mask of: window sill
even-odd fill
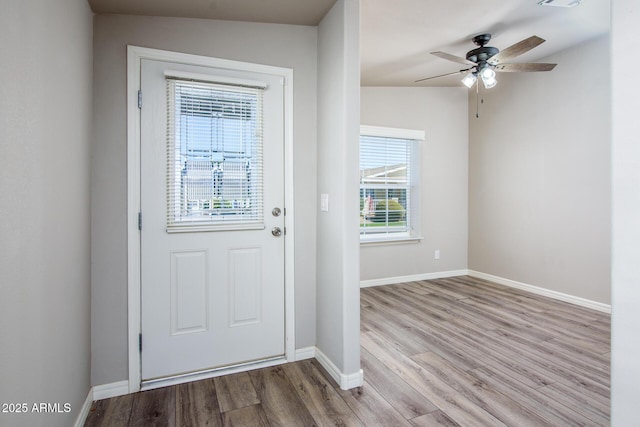
[[[360,246],[370,246],[385,245],[408,244],[413,244],[418,243],[424,238],[420,236],[416,237],[402,236],[396,237],[361,237],[360,242]]]

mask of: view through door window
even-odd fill
[[[239,87],[200,82],[184,81],[167,78],[168,111],[167,152],[167,227],[168,231],[191,226],[204,226],[223,227],[233,224],[253,224],[262,222],[262,89]]]

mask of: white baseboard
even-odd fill
[[[345,390],[349,390],[355,388],[360,387],[364,385],[364,374],[362,369],[358,369],[360,370],[356,372],[348,375],[343,375],[341,383],[340,382],[341,389]]]
[[[514,288],[566,302],[610,314],[611,312],[611,305],[606,304],[571,295],[500,277],[472,270],[463,269],[458,270],[403,276],[360,281],[360,288],[402,283],[414,281],[429,280],[467,275],[478,278],[494,282],[505,286]]]
[[[90,388],[86,398],[82,406],[74,424],[74,427],[83,427],[85,423],[92,405],[93,401],[93,388]]]
[[[315,347],[315,357],[318,361],[339,385],[342,390],[347,390],[361,386],[364,384],[364,379],[363,370],[361,369],[357,372],[350,374],[343,374],[327,356],[319,349]]]
[[[392,277],[368,280],[364,280],[359,283],[361,288],[385,285],[402,283],[415,281],[430,280],[466,275],[468,274],[468,270],[464,269],[462,270],[458,270],[438,272],[404,276]]]
[[[307,347],[295,350],[295,361],[299,361],[308,359],[315,358],[316,354],[316,347],[312,346],[311,347]]]
[[[505,286],[514,288],[566,302],[610,314],[611,312],[611,305],[606,304],[571,295],[551,290],[504,278],[472,270],[468,270],[468,275],[474,277],[494,282]]]
[[[96,386],[93,387],[93,400],[100,400],[129,394],[129,381],[127,380]]]
[[[73,426],[76,427],[83,427],[87,418],[94,400],[100,400],[129,394],[129,390],[128,386],[129,382],[125,380],[119,382],[96,386],[90,388],[86,398]]]
[[[342,387],[344,385],[349,388],[353,388],[362,385],[362,373],[347,375],[340,373],[333,363],[322,353],[314,346],[302,348],[295,350],[295,361],[299,361],[313,358],[317,358],[323,366]],[[129,381],[125,380],[118,382],[95,386],[91,390],[91,400],[88,405],[87,414],[93,400],[100,400],[129,394]],[[283,363],[280,360],[277,364]],[[318,353],[322,354],[319,357]],[[231,373],[230,371],[224,373]]]

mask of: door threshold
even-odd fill
[[[145,391],[195,381],[226,375],[279,365],[287,362],[286,356],[277,356],[270,358],[230,365],[193,372],[142,381],[140,391]]]

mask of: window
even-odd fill
[[[167,153],[167,231],[196,231],[221,229],[262,227],[262,89],[194,81],[186,81],[167,77],[168,112]]]
[[[360,139],[360,230],[361,242],[412,240],[420,239],[419,232],[419,202],[418,197],[419,169],[418,155],[419,151],[419,141],[424,140],[424,131],[366,126],[361,126]]]

